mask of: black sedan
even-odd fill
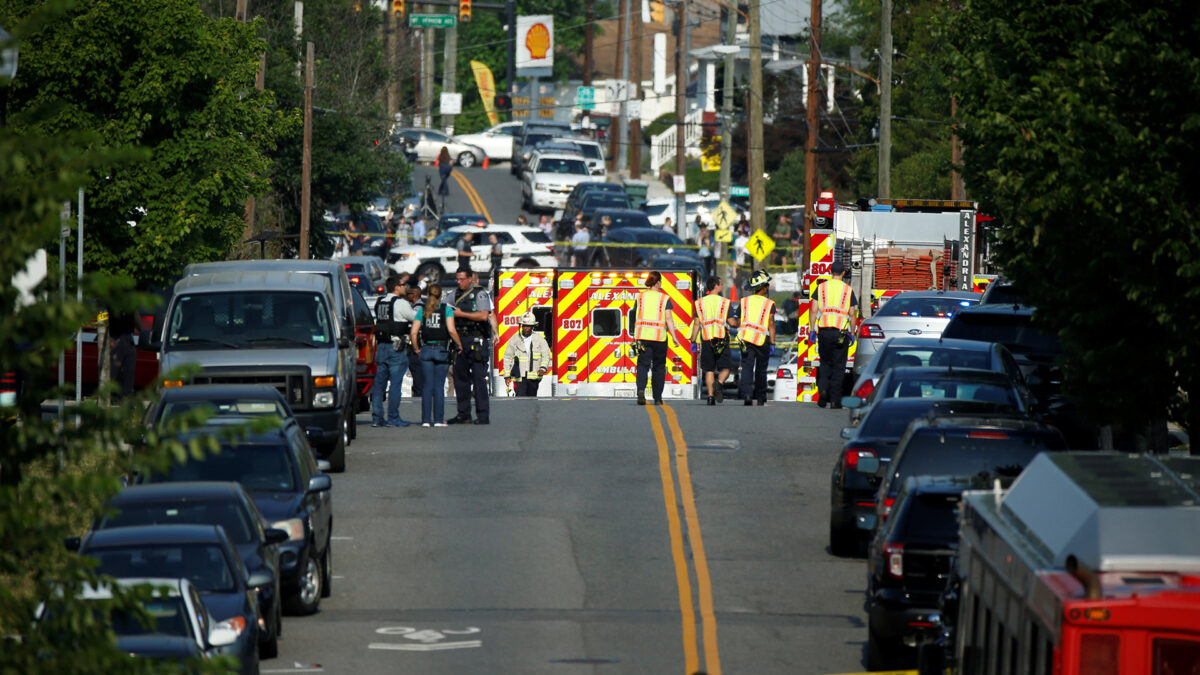
[[[611,230],[601,243],[616,245],[595,248],[598,259],[593,263],[599,266],[624,267],[646,267],[652,259],[664,254],[677,256],[694,257],[702,265],[698,256],[682,239],[675,235],[656,228],[628,227]]]
[[[247,573],[232,542],[220,526],[208,525],[149,526],[126,527],[91,531],[82,541],[79,552],[98,561],[97,573],[117,578],[183,578],[189,580],[199,591],[204,604],[213,618],[232,627],[237,634],[236,640],[219,651],[240,659],[242,673],[258,673],[259,610],[253,599],[253,589],[274,584],[268,572]]]
[[[331,594],[332,568],[331,534],[332,528],[331,478],[320,471],[309,442],[295,423],[270,432],[253,434],[237,441],[218,434],[220,427],[208,427],[198,432],[217,436],[221,452],[198,459],[191,458],[170,468],[165,475],[152,473],[145,478],[149,482],[213,481],[234,481],[242,483],[270,527],[287,531],[288,540],[280,544],[281,591],[286,609],[300,615],[317,612],[320,598]],[[224,418],[225,423],[249,422],[249,419]]]
[[[147,426],[153,426],[165,418],[198,409],[204,409],[212,416],[232,416],[243,417],[265,415],[274,415],[284,420],[294,419],[294,414],[282,393],[272,386],[247,384],[217,384],[213,385],[192,385],[163,389],[157,400],[148,409],[144,420]]]
[[[129,526],[193,524],[220,525],[235,545],[243,564],[250,575],[260,572],[267,573],[274,583],[255,589],[259,607],[259,653],[261,658],[274,658],[278,651],[278,639],[281,633],[281,603],[279,589],[279,544],[289,538],[286,531],[268,527],[253,500],[237,482],[184,482],[131,486],[109,500],[107,512],[93,527],[97,530]]]

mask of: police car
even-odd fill
[[[491,272],[491,246],[488,236],[496,234],[503,249],[502,267],[557,268],[553,242],[540,228],[514,225],[483,224],[455,226],[440,234],[427,244],[398,246],[391,249],[388,255],[388,263],[395,272],[412,274],[435,282],[447,275],[452,275],[458,268],[457,243],[467,232],[474,233],[471,267],[483,276]]]

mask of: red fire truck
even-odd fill
[[[1093,452],[1043,453],[1029,465],[1009,490],[966,492],[961,503],[958,562],[947,611],[955,605],[953,666],[963,674],[1106,675],[1200,673],[1200,536],[1200,459],[1188,457],[1158,459],[1151,456]],[[922,648],[922,673],[943,672],[942,651],[931,645]]]

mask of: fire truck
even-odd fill
[[[651,269],[566,268],[549,270],[503,270],[500,274],[496,305],[499,338],[495,342],[494,364],[502,363],[504,348],[519,331],[519,318],[527,311],[533,312],[553,354],[553,374],[543,379],[538,396],[573,397],[636,397],[636,355],[634,335],[637,298]],[[697,397],[696,358],[689,339],[698,282],[689,272],[661,271],[663,292],[669,297],[676,330],[669,347],[664,398],[685,399]],[[502,374],[496,371],[495,391],[503,390]]]
[[[947,664],[963,674],[1024,673],[1031,675],[1112,675],[1138,673],[1157,675],[1200,672],[1200,537],[1200,459],[1189,457],[1157,457],[1109,452],[1065,452],[1040,454],[1008,490],[966,492],[960,506],[960,539],[955,573],[945,597],[945,614],[953,619],[953,627],[942,632],[941,644],[929,643],[921,648],[921,673],[943,673]],[[945,664],[946,646],[953,646],[951,662]],[[942,623],[939,616],[931,616],[931,625]]]

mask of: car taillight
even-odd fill
[[[879,325],[871,323],[863,323],[860,328],[858,338],[881,339],[885,337],[884,333]]]
[[[886,519],[890,513],[891,509],[894,504],[895,498],[889,496],[884,499],[883,504],[883,517],[886,521]]]
[[[776,375],[777,379],[791,379],[793,376],[790,370],[783,368],[779,368]]]
[[[16,405],[17,397],[17,383],[16,372],[4,372],[0,379],[0,407],[12,407]]]
[[[869,448],[849,448],[845,451],[844,460],[846,467],[852,469],[857,468],[858,464],[860,458],[869,457],[878,457],[873,449]]]
[[[991,431],[972,431],[967,434],[968,438],[981,439],[1001,440],[1009,438],[1007,434],[1003,432]]]
[[[884,543],[884,556],[887,564],[887,568],[889,575],[895,578],[903,578],[903,544],[897,543]]]
[[[854,395],[865,400],[872,393],[875,385],[875,381],[873,378],[869,378],[856,390]]]

